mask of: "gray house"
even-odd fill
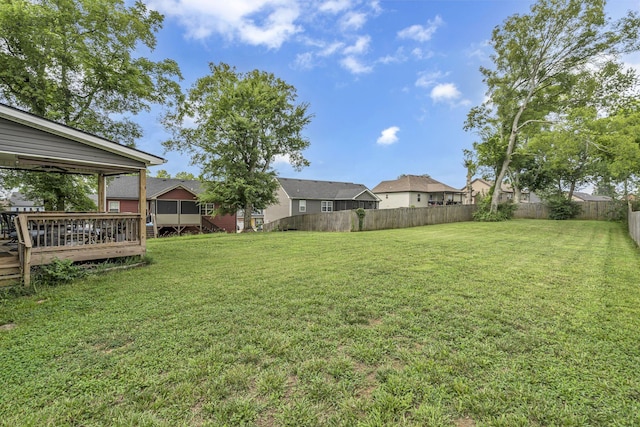
[[[365,186],[361,184],[342,182],[308,180],[284,178],[277,178],[279,185],[277,192],[278,203],[264,209],[264,222],[267,223],[285,217],[315,213],[349,210],[360,208],[369,209],[377,209],[380,199]]]

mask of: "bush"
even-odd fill
[[[366,213],[365,209],[361,208],[359,208],[355,210],[355,212],[358,218],[358,231],[362,231],[363,227],[364,220]]]
[[[51,263],[40,267],[39,272],[36,277],[38,282],[49,285],[58,285],[70,282],[78,278],[83,277],[86,273],[82,267],[74,264],[72,260],[62,260],[56,259]]]
[[[582,208],[579,203],[561,196],[558,196],[547,199],[546,203],[549,209],[549,219],[562,220],[572,219],[578,216],[581,212]]]
[[[485,222],[492,222],[503,221],[512,219],[517,208],[517,206],[511,201],[500,203],[496,213],[491,213],[491,196],[485,196],[480,202],[477,209],[473,214],[474,221]]]

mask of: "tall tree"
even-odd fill
[[[639,20],[637,14],[630,13],[619,21],[612,22],[605,16],[603,0],[539,0],[532,6],[530,14],[510,16],[501,26],[494,28],[492,39],[494,69],[481,68],[488,91],[488,100],[482,105],[471,110],[465,124],[466,129],[482,129],[490,122],[494,122],[497,127],[509,129],[503,136],[506,148],[504,160],[496,177],[491,209],[496,213],[500,195],[500,187],[509,169],[513,154],[518,149],[519,135],[527,126],[547,122],[551,113],[561,113],[564,107],[576,101],[567,96],[571,89],[574,74],[592,66],[597,66],[622,53],[637,50]]]
[[[295,88],[270,73],[257,70],[241,73],[224,63],[210,64],[211,74],[198,79],[188,94],[187,100],[174,111],[165,116],[164,124],[172,133],[172,138],[164,143],[166,148],[190,153],[192,164],[202,167],[201,175],[205,183],[205,192],[199,197],[202,202],[215,203],[220,214],[232,214],[239,210],[244,210],[244,231],[251,231],[251,214],[254,209],[263,209],[276,201],[275,192],[277,185],[273,163],[277,157],[287,158],[292,166],[298,170],[310,163],[301,154],[310,144],[301,132],[313,117],[307,113],[308,103],[296,104],[297,95]],[[195,124],[188,126],[187,121]]]
[[[463,165],[467,171],[466,176],[466,183],[465,190],[466,188],[465,204],[471,204],[473,199],[473,190],[471,182],[477,170],[477,165],[473,150],[463,149]]]
[[[96,203],[88,197],[92,189],[96,187],[95,179],[83,176],[75,176],[70,180],[68,175],[57,173],[48,173],[12,174],[10,173],[5,175],[5,184],[10,188],[18,187],[26,199],[36,202],[41,202],[46,211],[64,211],[68,209],[76,211],[91,211],[96,209]]]
[[[594,108],[579,108],[573,110],[571,115],[560,123],[553,125],[553,129],[537,134],[528,144],[527,151],[532,154],[536,162],[544,172],[544,176],[548,179],[545,186],[540,186],[530,189],[534,191],[551,192],[556,197],[562,197],[571,200],[574,192],[582,185],[592,181],[594,176],[597,172],[597,162],[595,141],[596,136],[592,130],[592,125],[596,120]]]
[[[181,78],[177,64],[171,60],[156,62],[134,54],[144,49],[153,50],[156,43],[155,34],[161,27],[163,18],[159,13],[147,9],[141,0],[127,7],[124,0],[13,0],[0,2],[0,100],[40,116],[131,146],[142,134],[141,127],[127,117],[150,109],[152,104],[170,105],[181,93],[176,79]],[[80,183],[77,177],[66,176],[65,189]],[[24,186],[47,180],[24,178]],[[52,181],[61,179],[53,176]]]

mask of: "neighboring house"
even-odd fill
[[[210,215],[214,208],[211,204],[199,204],[196,197],[202,190],[200,181],[190,180],[155,178],[151,177],[146,179],[147,195],[147,210],[149,214],[148,222],[154,222],[160,234],[164,232],[176,232],[180,234],[185,231],[223,231],[232,232],[236,231],[235,215],[214,216]],[[137,213],[138,207],[137,176],[118,176],[107,182],[106,199],[106,205],[109,212],[128,212]]]
[[[450,186],[442,183],[428,176],[408,175],[403,175],[395,180],[383,181],[376,186],[372,191],[380,200],[380,209],[390,209],[404,207],[424,207],[438,205],[463,204],[464,199],[464,192]]]
[[[363,185],[344,182],[323,181],[282,178],[276,178],[279,184],[276,195],[279,202],[263,210],[263,221],[267,223],[285,217],[316,213],[356,209],[360,208],[367,209],[378,209],[379,198]]]
[[[252,211],[251,222],[251,226],[255,229],[261,229],[261,227],[264,222],[264,209],[255,209]],[[244,210],[238,210],[236,217],[237,230],[240,231],[244,229]]]
[[[486,196],[493,185],[493,181],[488,181],[480,178],[476,178],[471,182],[472,194],[472,204],[478,203],[480,198]],[[501,190],[500,202],[504,202],[508,200],[513,200],[514,196],[514,190],[508,183],[502,183]],[[520,202],[525,203],[537,203],[541,201],[535,194],[531,193],[526,190],[522,190],[521,195]],[[465,186],[462,190],[466,196],[467,187]]]
[[[43,205],[34,202],[26,199],[24,195],[18,192],[13,192],[10,196],[8,202],[9,206],[8,210],[14,212],[41,212],[45,210]]]
[[[579,202],[596,201],[611,201],[613,200],[610,196],[594,195],[582,192],[574,192],[573,195],[572,200],[575,201]]]

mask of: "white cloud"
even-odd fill
[[[396,52],[392,55],[387,55],[378,59],[376,62],[384,64],[399,63],[405,62],[407,60],[407,56],[404,52],[404,49],[401,47],[396,50]]]
[[[369,36],[359,36],[354,45],[346,47],[343,52],[346,55],[352,55],[363,54],[367,52],[369,48],[370,40],[371,40]]]
[[[373,67],[364,64],[357,58],[353,56],[347,56],[340,61],[340,64],[346,69],[351,72],[355,74],[365,74],[373,71]]]
[[[319,56],[327,57],[332,55],[338,51],[344,48],[344,43],[340,42],[334,42],[323,47],[318,53]]]
[[[348,9],[351,7],[351,0],[328,0],[319,6],[319,10],[323,12],[331,13],[336,14]]]
[[[425,42],[430,40],[436,31],[444,22],[440,16],[436,16],[433,21],[429,20],[428,19],[427,26],[413,25],[402,30],[397,33],[399,38],[404,38],[414,40],[420,42]]]
[[[432,58],[434,55],[433,51],[428,50],[426,51],[420,48],[414,48],[411,52],[411,54],[414,58],[419,60]]]
[[[461,94],[454,83],[442,83],[435,86],[431,91],[430,95],[433,101],[436,102],[444,101],[447,102],[455,101],[456,99],[460,98]]]
[[[186,28],[187,37],[198,39],[204,39],[216,33],[233,40],[238,39],[246,43],[254,45],[261,45],[277,49],[292,36],[303,30],[295,23],[301,14],[297,0],[244,0],[222,1],[198,0],[151,0],[147,6],[169,16],[175,16]]]
[[[314,56],[312,52],[304,52],[306,53],[301,53],[296,56],[294,63],[294,67],[297,69],[309,69],[313,68],[314,64]]]
[[[466,55],[471,58],[476,58],[482,61],[486,61],[490,59],[491,44],[490,40],[486,40],[480,43],[473,43],[466,51]]]
[[[418,74],[418,78],[415,83],[415,87],[427,88],[435,85],[438,80],[448,75],[439,71],[433,72],[427,72],[425,71]]]
[[[340,26],[342,31],[357,30],[363,27],[367,20],[366,14],[357,12],[349,12],[343,16],[340,21]]]
[[[383,130],[377,140],[377,144],[382,145],[390,145],[396,143],[399,139],[397,134],[400,130],[400,128],[396,126],[393,126]]]
[[[471,105],[471,101],[467,99],[460,99],[462,95],[454,83],[442,83],[436,85],[431,91],[430,96],[433,101],[437,103],[442,102],[446,103],[453,107],[463,106],[467,106]]]
[[[383,9],[382,8],[379,3],[381,2],[378,0],[372,0],[369,5],[372,11],[377,14],[381,13]]]

